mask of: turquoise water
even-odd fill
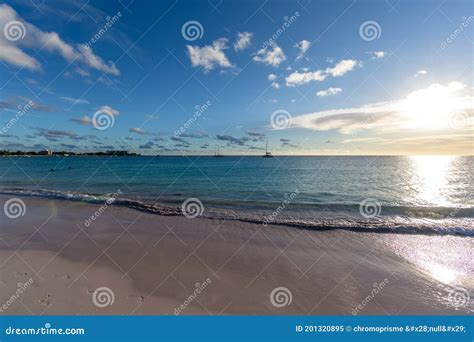
[[[265,217],[280,208],[274,220],[291,220],[316,225],[329,224],[402,227],[430,225],[434,228],[451,228],[466,231],[473,230],[474,206],[474,157],[421,156],[417,157],[278,157],[272,158],[250,157],[92,157],[10,157],[0,158],[0,190],[4,192],[75,198],[99,198],[121,191],[120,198],[148,204],[178,206],[186,199],[192,197],[200,199],[207,213],[225,212],[248,217]],[[361,203],[368,199],[375,204],[376,217],[367,218],[361,214]]]

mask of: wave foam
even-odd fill
[[[434,219],[405,217],[400,215],[392,216],[384,216],[368,219],[351,217],[323,218],[304,218],[285,215],[271,216],[273,220],[269,220],[270,213],[253,212],[242,210],[215,208],[207,208],[201,217],[209,219],[226,220],[234,220],[265,225],[282,225],[311,230],[329,230],[340,229],[358,232],[385,233],[442,235],[474,236],[474,220],[470,218],[452,218]],[[85,202],[90,203],[103,203],[111,198],[110,194],[90,194],[42,189],[36,190],[15,188],[13,189],[0,189],[0,194],[42,197]],[[111,205],[122,206],[149,213],[167,216],[183,216],[180,206],[175,207],[157,203],[150,203],[138,200],[123,198],[116,198]]]

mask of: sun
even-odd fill
[[[409,94],[401,104],[401,111],[406,118],[407,126],[412,129],[430,130],[450,128],[450,121],[454,115],[458,114],[463,109],[463,98],[459,97],[456,93],[466,87],[458,82],[452,82],[445,86],[438,84],[434,84],[427,88],[415,91]]]

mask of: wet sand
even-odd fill
[[[464,314],[472,312],[472,303],[462,295],[470,294],[472,285],[469,274],[472,269],[472,258],[465,260],[473,238],[361,233],[338,230],[316,232],[290,227],[253,224],[241,222],[154,215],[123,207],[109,206],[90,225],[84,224],[102,205],[29,197],[20,197],[26,205],[25,215],[14,219],[2,215],[0,221],[0,314],[69,315],[94,315],[98,314],[141,315],[179,314],[272,315],[282,314],[299,315],[357,314],[361,315]],[[401,241],[397,246],[430,246],[423,256],[436,260],[433,246],[457,246],[449,249],[449,257],[438,273],[431,272],[404,255],[403,248],[392,248],[394,241]],[[105,287],[109,288],[104,296],[95,297],[94,290]],[[1,205],[12,196],[0,196]],[[454,268],[455,276],[444,270]]]

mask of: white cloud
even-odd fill
[[[466,89],[465,85],[458,82],[451,82],[446,85],[435,83],[426,88],[421,89],[412,92],[402,99],[379,103],[373,103],[355,108],[334,109],[311,113],[293,117],[292,122],[295,127],[300,127],[318,131],[335,130],[345,134],[361,130],[372,130],[396,132],[440,130],[460,129],[452,126],[454,120],[463,119],[461,129],[472,129],[474,124],[474,110],[473,105],[474,97]]]
[[[18,48],[13,46],[3,45],[0,40],[0,59],[8,63],[16,66],[25,68],[31,70],[38,70],[41,68],[41,64],[35,59],[31,57]]]
[[[308,83],[312,81],[321,81],[325,80],[326,76],[324,72],[325,71],[319,70],[318,71],[312,72],[305,72],[301,73],[297,71],[294,72],[285,78],[287,87],[288,86],[299,86]]]
[[[89,77],[90,75],[91,74],[87,71],[81,68],[77,67],[75,70],[75,72],[81,76],[85,77]]]
[[[237,33],[237,40],[235,41],[233,46],[234,46],[235,51],[238,51],[243,50],[249,47],[251,43],[252,33],[248,32],[239,33],[241,32]]]
[[[145,135],[146,133],[143,129],[139,128],[131,128],[130,127],[129,132],[134,133],[141,135]]]
[[[16,20],[22,22],[25,28],[25,37],[14,42],[7,40],[4,34],[0,35],[0,59],[10,64],[32,70],[37,70],[41,69],[41,63],[21,48],[32,49],[39,49],[58,54],[70,63],[75,62],[79,62],[92,68],[107,73],[114,75],[119,75],[120,73],[113,62],[106,63],[98,56],[93,53],[92,49],[88,49],[83,45],[79,44],[74,46],[67,43],[55,32],[46,32],[31,24],[21,19],[13,8],[5,4],[0,5],[0,27],[4,27],[8,22]]]
[[[302,72],[295,71],[286,77],[286,85],[291,87],[298,86],[314,81],[321,81],[325,80],[327,76],[337,77],[341,76],[353,69],[361,63],[354,60],[342,60],[333,67],[322,70]]]
[[[227,58],[224,52],[224,50],[228,49],[227,44],[228,40],[224,38],[220,38],[212,43],[212,45],[205,46],[201,48],[196,46],[187,46],[189,56],[193,67],[201,66],[207,71],[213,70],[217,65],[222,68],[228,68],[232,67],[232,65]]]
[[[89,101],[86,100],[81,98],[79,99],[69,97],[65,96],[63,96],[59,97],[63,100],[73,104],[89,104]]]
[[[300,50],[300,52],[297,57],[296,60],[298,60],[304,57],[304,56],[311,45],[311,42],[307,40],[303,40],[299,42],[294,46]]]
[[[273,74],[269,74],[268,76],[268,80],[271,81],[272,81],[276,80],[277,76],[278,75]]]
[[[93,123],[92,119],[89,117],[85,115],[79,118],[72,118],[71,121],[75,122],[82,125],[92,125]]]
[[[336,64],[333,68],[328,68],[326,69],[326,73],[334,77],[338,77],[343,75],[349,71],[353,70],[358,64],[358,62],[354,60],[341,60],[340,62]]]
[[[383,51],[372,51],[367,53],[371,56],[372,59],[380,59],[385,57],[385,52]]]
[[[423,69],[418,71],[417,71],[414,76],[415,77],[423,76],[428,74],[428,71]]]
[[[334,95],[342,91],[342,89],[340,88],[335,88],[331,87],[325,90],[321,90],[316,93],[317,96],[322,97],[333,95]]]
[[[282,63],[286,58],[282,49],[275,44],[272,45],[263,49],[260,49],[253,58],[254,61],[263,63],[276,67]]]
[[[280,88],[280,86],[278,82],[272,82],[271,85],[273,88],[278,89]]]
[[[345,144],[348,143],[367,143],[382,142],[386,141],[386,139],[379,137],[366,137],[364,138],[360,138],[346,139],[341,142]]]
[[[105,63],[102,58],[94,54],[91,48],[85,47],[87,46],[82,44],[77,46],[82,55],[82,58],[85,60],[87,64],[93,68],[106,73],[114,75],[119,75],[120,73],[113,62]]]
[[[111,106],[105,105],[103,106],[102,106],[97,110],[102,111],[103,111],[111,114],[115,116],[119,115],[119,111],[115,109],[114,110]]]

